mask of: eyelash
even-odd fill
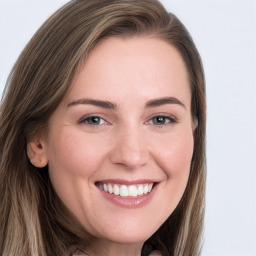
[[[105,125],[107,124],[98,123],[100,124],[95,123],[97,124],[90,124],[90,120],[93,121],[92,119],[96,119],[100,120],[101,123],[103,119],[104,122],[108,122],[105,119],[97,115],[92,115],[90,116],[86,116],[82,118],[77,122],[80,124],[84,124],[88,125],[92,127],[96,127],[98,126]]]
[[[164,127],[165,126],[171,124],[177,123],[177,119],[174,117],[170,115],[164,115],[159,114],[152,117],[147,121],[146,120],[146,124],[148,124],[156,126],[158,128]],[[95,127],[94,128],[104,125],[108,125],[109,123],[103,118],[97,115],[93,115],[89,116],[86,116],[81,118],[78,122],[80,124],[85,124],[91,127]],[[164,123],[162,124],[157,124],[153,121],[157,119],[157,117],[159,122],[159,119],[163,119]],[[90,121],[96,122],[95,124],[90,123]],[[97,124],[97,119],[98,119],[98,123]],[[102,123],[103,122],[105,123]]]
[[[156,126],[160,128],[169,124],[177,123],[177,121],[175,117],[168,115],[157,115],[152,117],[146,122]],[[158,119],[158,121],[162,119],[163,121],[164,119],[164,124],[158,124],[154,123],[154,119],[155,120]]]

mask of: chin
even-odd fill
[[[132,245],[133,244],[137,244],[141,243],[143,244],[153,233],[148,234],[144,233],[137,234],[133,233],[129,233],[129,234],[122,232],[119,233],[121,234],[108,234],[105,238],[105,239],[110,241],[114,243],[121,244],[128,244]]]
[[[139,223],[134,222],[129,224],[112,227],[108,229],[104,228],[100,233],[100,238],[105,239],[114,243],[123,244],[132,244],[143,243],[154,234],[159,227],[154,227],[149,224],[151,222],[149,222],[145,225],[146,224],[143,225]]]

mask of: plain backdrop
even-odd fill
[[[256,256],[256,250],[256,116],[256,3],[252,0],[161,0],[167,9],[177,15],[189,30],[200,52],[204,65],[207,84],[208,119],[207,124],[207,162],[208,166],[207,183],[206,220],[202,256]],[[18,56],[30,38],[46,18],[67,1],[63,0],[0,0],[0,96],[9,72]]]

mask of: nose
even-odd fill
[[[133,130],[123,131],[118,135],[115,136],[114,140],[113,147],[110,154],[110,159],[113,164],[118,164],[123,166],[131,170],[133,169],[137,169],[147,164],[149,157],[149,153],[146,145],[145,136],[142,131],[139,132],[138,130],[132,129]]]

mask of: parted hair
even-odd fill
[[[101,40],[108,37],[127,37],[150,36],[164,40],[176,48],[183,60],[186,67],[189,80],[191,95],[191,112],[193,119],[197,124],[194,134],[194,150],[191,165],[189,180],[183,196],[175,210],[163,224],[144,244],[141,255],[147,255],[153,250],[157,249],[165,256],[195,256],[200,254],[203,227],[204,211],[206,166],[205,165],[205,115],[206,111],[205,98],[205,85],[203,69],[200,57],[191,37],[184,26],[174,14],[168,13],[158,0],[74,0],[69,2],[51,16],[34,35],[20,55],[8,78],[1,102],[0,111],[0,256],[49,256],[72,255],[73,249],[80,248],[86,252],[86,248],[90,241],[90,237],[73,215],[63,204],[54,191],[48,175],[48,167],[38,169],[30,163],[27,154],[27,141],[34,135],[42,131],[47,132],[47,123],[51,115],[66,94],[92,48]]]

